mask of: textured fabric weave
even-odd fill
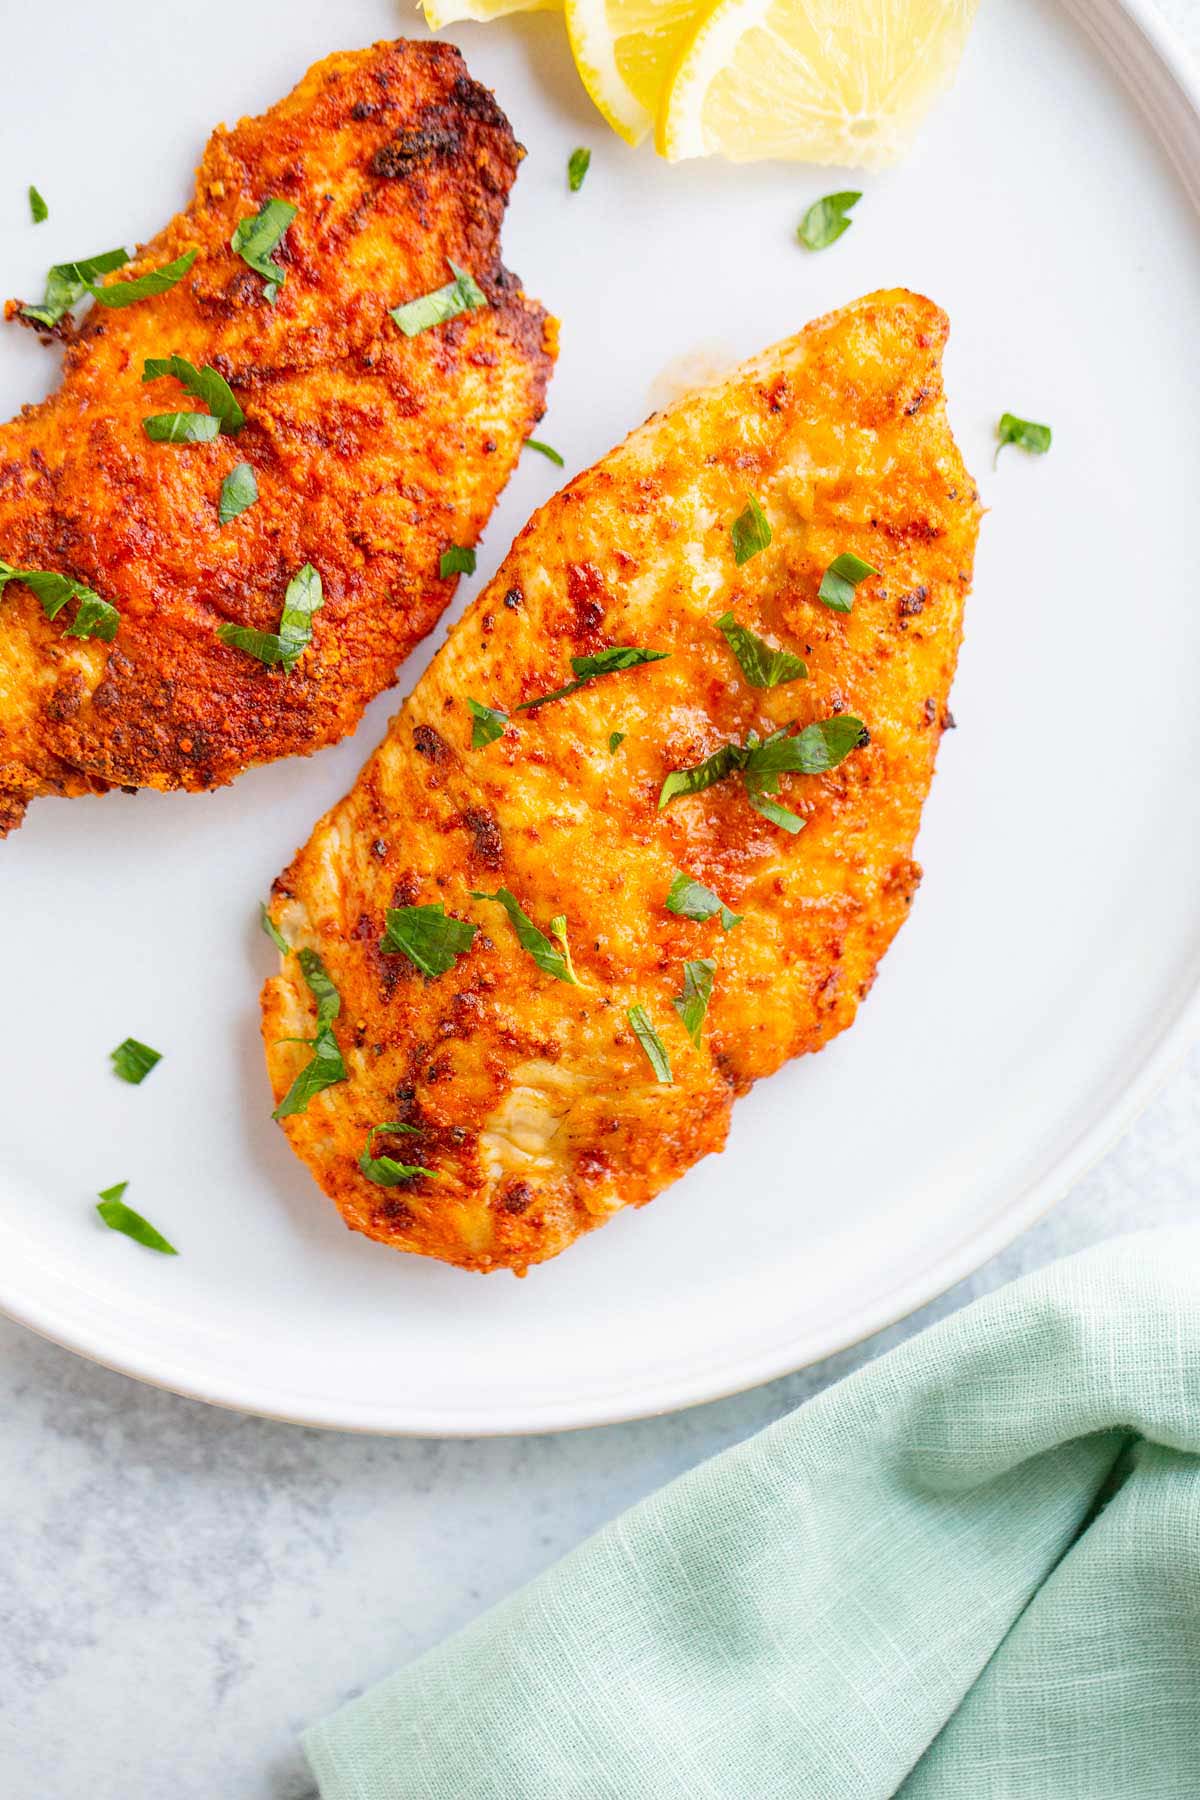
[[[324,1800],[811,1800],[1131,1800],[1200,1797],[1200,1231],[1172,1231],[1121,1239],[1029,1277],[951,1317],[866,1367],[755,1438],[681,1478],[616,1521],[534,1583],[310,1732],[305,1746]]]

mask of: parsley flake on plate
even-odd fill
[[[810,250],[818,250],[833,244],[850,228],[852,221],[846,216],[862,197],[861,191],[842,191],[825,196],[813,203],[806,212],[797,232],[800,243]]]
[[[557,467],[561,468],[565,466],[564,459],[560,453],[552,446],[542,441],[528,438],[524,442],[523,447],[537,452],[546,458]]]
[[[998,442],[994,463],[998,461],[1000,450],[1010,444],[1033,454],[1046,454],[1051,447],[1052,433],[1050,426],[1021,419],[1009,413],[1004,413],[998,422],[997,431]]]
[[[443,579],[460,574],[470,575],[475,573],[477,562],[476,551],[472,548],[455,545],[451,545],[441,553],[439,564],[439,575]]]
[[[128,1181],[123,1181],[99,1193],[96,1211],[107,1226],[146,1247],[166,1255],[178,1255],[176,1248],[140,1214],[123,1203],[122,1197],[128,1186]]]
[[[133,1085],[139,1085],[150,1071],[161,1059],[161,1053],[131,1037],[123,1041],[110,1055],[115,1073],[124,1081]]]

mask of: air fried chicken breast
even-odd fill
[[[0,429],[0,557],[9,567],[69,575],[119,609],[114,641],[67,636],[71,608],[48,620],[33,592],[14,579],[0,593],[0,834],[18,823],[31,796],[99,791],[115,784],[201,790],[230,780],[250,764],[314,750],[342,737],[447,605],[456,582],[438,575],[441,552],[476,541],[543,405],[554,353],[554,324],[499,262],[500,223],[522,151],[490,93],[473,81],[450,44],[397,42],[327,58],[266,115],[214,133],[199,168],[194,202],[108,283],[134,278],[196,250],[193,267],[171,290],[118,311],[95,307],[67,344],[62,382],[53,396]],[[151,442],[142,425],[147,415],[197,407],[173,379],[142,384],[144,360],[175,355],[224,375],[246,416],[242,431],[203,443]],[[320,573],[324,599],[309,646],[291,673],[218,640],[223,622],[278,632],[287,582],[308,562]],[[265,280],[229,247],[235,228],[271,198],[297,208],[274,256],[285,277],[272,305]],[[474,277],[488,302],[410,338],[387,311],[452,281],[451,262]],[[217,504],[224,478],[241,461],[255,470],[259,502],[222,527]]]
[[[642,1205],[725,1139],[734,1099],[794,1055],[817,1050],[850,1024],[918,887],[912,849],[947,712],[978,525],[979,501],[947,427],[940,366],[948,322],[928,299],[892,290],[852,303],[647,423],[539,510],[394,720],[384,744],[275,885],[270,913],[293,947],[317,952],[342,999],[334,1028],[347,1074],[284,1122],[292,1143],[352,1227],[397,1247],[479,1270],[524,1267],[550,1257],[624,1207]],[[787,772],[755,796],[782,824],[752,805],[751,763],[664,802],[664,779],[722,750],[772,738],[796,751],[809,725],[830,751],[828,772]],[[314,1036],[315,1001],[299,957],[290,953],[264,988],[264,1041],[277,1099],[313,1052],[283,1039]],[[446,971],[431,977],[384,940],[389,912],[435,904],[478,930],[459,934]],[[508,891],[555,950],[554,918],[564,915],[577,986],[531,957],[495,893]],[[750,670],[789,679],[754,686],[717,622],[733,619],[808,666]],[[537,709],[516,708],[572,681],[571,661],[619,645],[669,654],[601,676]],[[871,565],[847,613],[818,600],[825,569],[847,551]],[[739,918],[682,916],[665,905],[681,872],[708,888]],[[732,528],[752,496],[762,505],[772,541],[738,565]],[[502,735],[474,749],[468,697],[509,716]],[[706,1016],[685,1020],[674,1003],[712,978]]]

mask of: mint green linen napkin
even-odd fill
[[[1171,1231],[1120,1239],[1021,1280],[932,1327],[756,1436],[645,1500],[520,1593],[308,1733],[304,1745],[324,1800],[773,1800],[773,1796],[825,1800],[1089,1800],[1200,1796],[1200,1231]]]

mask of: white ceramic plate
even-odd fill
[[[211,1401],[324,1426],[444,1434],[551,1429],[655,1413],[757,1383],[863,1336],[959,1279],[1032,1221],[1109,1141],[1194,1026],[1200,936],[1200,835],[1196,831],[1200,664],[1194,519],[1199,489],[1200,117],[1181,62],[1136,7],[1094,0],[1073,14],[1035,0],[985,0],[960,79],[903,168],[868,180],[851,232],[830,252],[809,256],[792,239],[805,205],[846,182],[839,171],[662,164],[617,143],[592,113],[571,71],[558,20],[545,14],[454,34],[529,148],[506,231],[506,260],[563,319],[563,352],[542,434],[583,468],[659,402],[681,358],[732,362],[871,287],[903,283],[935,296],[954,322],[947,374],[954,426],[988,505],[949,736],[919,842],[926,884],[855,1028],[822,1055],[793,1065],[740,1104],[726,1153],[525,1280],[470,1277],[351,1237],[273,1124],[258,1038],[257,988],[274,959],[255,922],[258,897],[382,734],[394,696],[373,706],[353,743],[251,774],[218,795],[41,802],[0,853],[6,1008],[0,1163],[0,1305],[33,1327],[118,1369]],[[324,52],[417,26],[383,0],[207,0],[201,26],[181,30],[177,8],[70,3],[54,19],[12,9],[0,29],[6,98],[0,121],[0,288],[29,295],[49,263],[148,236],[184,201],[199,148],[214,122],[269,105]],[[482,581],[555,480],[549,464],[527,456],[492,523],[479,558]],[[168,1262],[102,1229],[91,1210],[96,1190],[117,1180],[182,1251]],[[0,399],[7,413],[52,383],[57,357],[12,327],[0,333]],[[1004,409],[1053,423],[1053,453],[991,462],[993,422]],[[107,1051],[129,1033],[162,1048],[166,1059],[137,1090],[108,1074]],[[576,142],[594,148],[586,188],[569,197],[563,167]],[[29,180],[48,196],[51,222],[32,229],[23,206]],[[442,633],[400,675],[405,692]]]

